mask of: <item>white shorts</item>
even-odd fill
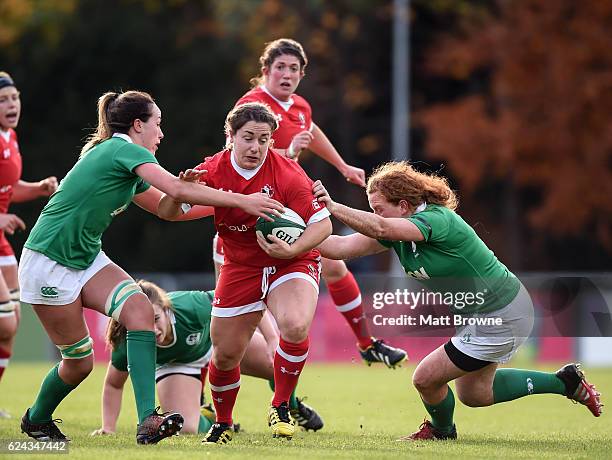
[[[0,256],[0,266],[9,266],[18,265],[17,259],[14,255],[10,255],[8,256]]]
[[[190,363],[169,363],[161,365],[156,368],[155,379],[158,381],[165,376],[175,374],[181,374],[200,377],[201,369],[208,365],[212,356],[213,347],[211,346],[208,352],[201,358]]]
[[[20,296],[20,301],[31,304],[54,305],[66,305],[75,301],[79,295],[84,285],[97,273],[104,267],[112,262],[103,251],[98,254],[91,265],[86,270],[78,270],[66,267],[38,252],[24,248],[22,252],[18,274],[21,291]]]
[[[452,344],[460,351],[466,355],[480,360],[498,363],[505,363],[515,354],[518,349],[527,339],[531,333],[534,323],[534,309],[532,299],[522,283],[518,294],[507,306],[499,310],[488,313],[469,315],[470,318],[501,318],[501,325],[467,325],[457,330],[455,336],[451,338]]]

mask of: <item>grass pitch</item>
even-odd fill
[[[612,420],[607,412],[595,419],[587,409],[557,395],[537,395],[487,408],[468,408],[457,402],[455,416],[459,437],[457,442],[429,442],[409,443],[395,441],[398,437],[416,430],[426,414],[417,394],[411,385],[412,366],[393,371],[382,367],[366,367],[360,364],[332,365],[309,364],[302,376],[298,396],[309,395],[308,402],[324,417],[325,427],[317,433],[300,432],[291,442],[273,439],[267,430],[266,415],[271,393],[265,381],[244,376],[235,412],[235,418],[244,428],[246,432],[237,434],[228,446],[203,446],[200,441],[203,436],[180,436],[165,440],[156,446],[136,446],[135,441],[136,412],[131,387],[126,385],[117,436],[90,437],[89,433],[100,426],[100,397],[105,367],[96,367],[92,375],[61,404],[53,416],[65,420],[60,427],[71,439],[69,458],[97,460],[111,458],[147,459],[260,458],[281,458],[386,459],[411,457],[418,458],[552,458],[556,459],[593,458],[612,458]],[[10,365],[0,385],[0,406],[13,413],[13,419],[0,421],[0,439],[28,440],[20,433],[19,421],[26,408],[32,403],[41,381],[52,364],[15,364]],[[602,392],[604,401],[612,394],[612,369],[586,369],[589,379]]]

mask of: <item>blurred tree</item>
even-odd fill
[[[464,86],[460,95],[418,110],[417,119],[427,130],[426,149],[431,157],[443,159],[460,185],[462,199],[478,193],[478,200],[495,207],[508,206],[508,200],[500,202],[500,195],[482,195],[483,190],[491,190],[491,182],[506,183],[506,191],[523,204],[527,214],[515,210],[514,215],[517,220],[528,219],[528,225],[537,232],[533,240],[541,244],[550,236],[591,247],[594,255],[597,246],[612,252],[612,129],[612,56],[609,51],[612,46],[612,3],[595,0],[542,2],[538,0],[523,0],[519,2],[499,1],[487,9],[488,15],[466,15],[458,32],[441,36],[425,55],[423,65],[428,75]],[[582,252],[564,248],[578,266],[585,262],[574,257]]]

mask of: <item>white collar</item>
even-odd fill
[[[121,133],[115,133],[111,136],[113,137],[117,137],[122,139],[130,143],[134,143],[133,142],[129,135],[128,135]]]
[[[421,212],[427,207],[427,203],[425,202],[423,202],[416,208],[414,214]]]
[[[286,111],[288,111],[292,105],[293,105],[294,101],[292,96],[290,96],[288,101],[282,101],[278,99],[270,93],[270,92],[263,84],[259,87],[274,100]]]
[[[10,139],[11,130],[1,130],[0,128],[0,133],[7,143]]]
[[[245,179],[249,180],[256,175],[261,168],[265,162],[267,158],[268,152],[266,152],[266,155],[263,160],[261,164],[256,168],[252,170],[243,168],[238,165],[234,156],[233,148],[230,152],[231,163],[235,171]]]

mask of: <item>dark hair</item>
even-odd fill
[[[8,73],[4,71],[0,71],[0,89],[11,86],[16,88],[16,86],[12,78]]]
[[[234,107],[227,115],[225,123],[225,130],[226,138],[229,139],[230,135],[235,135],[237,131],[250,121],[253,121],[259,123],[267,123],[273,133],[278,127],[278,122],[277,118],[268,105],[258,102],[250,102]]]
[[[161,306],[162,310],[166,311],[172,309],[172,304],[166,291],[154,283],[144,280],[139,280],[137,283],[152,304],[157,304]],[[127,333],[127,329],[115,319],[111,318],[107,326],[105,337],[106,344],[111,350],[115,350],[118,345],[125,339]]]
[[[115,92],[108,92],[102,95],[98,101],[98,125],[94,133],[87,138],[86,142],[81,151],[81,156],[101,142],[110,138],[115,133],[120,133],[127,134],[133,124],[134,120],[139,119],[146,123],[152,115],[152,109],[155,102],[153,98],[147,93],[138,91],[128,91],[120,94]]]
[[[303,73],[307,67],[308,61],[305,51],[300,43],[294,40],[286,38],[281,38],[268,43],[259,59],[260,67],[263,68],[269,68],[278,57],[282,55],[292,55],[298,58],[300,62],[300,69]],[[258,76],[251,78],[250,82],[253,88],[259,85],[261,85],[264,79],[263,73]]]

